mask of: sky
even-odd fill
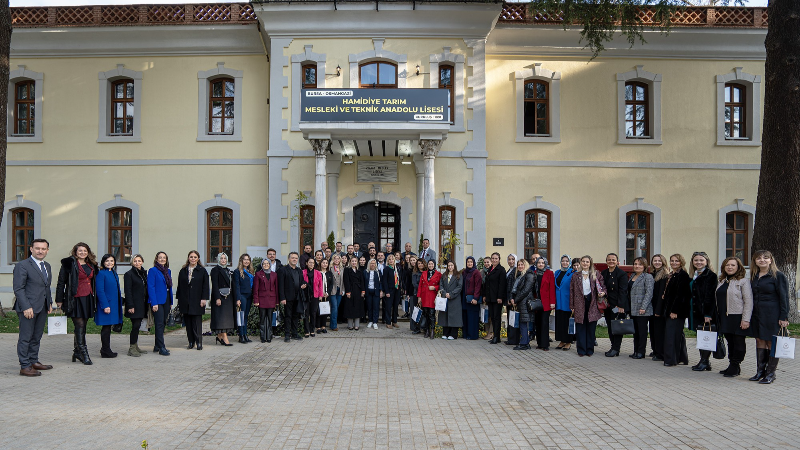
[[[134,1],[118,0],[11,0],[9,5],[13,7],[24,6],[63,6],[86,5],[128,4],[167,4],[174,3],[174,0],[138,0]],[[754,7],[767,5],[768,0],[747,0],[746,6]],[[235,1],[227,0],[218,0],[222,3],[230,3]]]

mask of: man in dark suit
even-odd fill
[[[423,239],[423,250],[420,254],[420,258],[421,258],[427,262],[433,260],[436,264],[438,261],[436,258],[436,252],[430,248],[430,243],[428,239]]]
[[[47,316],[52,310],[52,296],[51,292],[52,274],[50,264],[44,261],[49,249],[49,243],[43,239],[35,239],[30,248],[31,256],[15,265],[13,273],[13,287],[16,299],[13,308],[19,316],[19,335],[17,349],[21,369],[19,375],[31,377],[42,375],[39,371],[52,369],[51,365],[41,364],[38,358],[41,338],[47,321]]]
[[[299,314],[297,310],[297,305],[300,300],[300,290],[304,284],[302,278],[302,271],[298,265],[299,255],[295,252],[290,252],[288,259],[288,265],[283,267],[278,278],[279,299],[284,308],[284,340],[288,343],[291,339],[298,340],[302,340],[298,333],[297,326],[297,322],[299,318]]]
[[[406,242],[404,247],[405,251],[402,254],[403,261],[405,261],[407,255],[411,255],[416,256],[416,255],[412,250],[412,246],[410,242]]]
[[[354,243],[353,246],[354,246],[354,250],[353,254],[358,258],[363,254],[360,249],[360,244],[358,243]]]

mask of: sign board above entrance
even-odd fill
[[[357,183],[371,183],[375,182],[390,183],[398,183],[398,174],[397,161],[388,160],[370,161],[359,160],[357,163]]]
[[[300,122],[408,122],[427,123],[450,122],[448,107],[450,102],[448,89],[376,89],[363,88],[359,89],[303,89],[300,104],[301,109]]]

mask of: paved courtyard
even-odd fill
[[[56,367],[35,380],[19,376],[15,350],[16,334],[0,334],[0,387],[2,394],[0,448],[137,449],[145,438],[152,449],[207,448],[476,449],[480,448],[591,449],[734,449],[797,448],[800,444],[800,365],[792,361],[780,363],[777,383],[766,387],[746,380],[754,370],[754,347],[751,339],[742,378],[725,379],[717,373],[725,364],[714,360],[714,372],[693,373],[688,367],[667,368],[651,360],[636,361],[628,358],[578,357],[574,351],[513,351],[507,346],[478,341],[422,340],[406,330],[363,330],[359,332],[340,331],[289,344],[276,340],[269,344],[254,343],[223,348],[206,337],[204,351],[185,350],[185,336],[171,335],[166,339],[173,356],[145,355],[139,358],[126,357],[127,336],[113,335],[112,347],[121,353],[117,359],[100,359],[98,335],[88,337],[95,366],[70,363],[72,336],[43,337],[41,360]],[[153,336],[142,336],[140,347],[152,350]],[[623,355],[631,353],[631,339],[623,344]],[[600,351],[608,350],[607,340],[601,339]],[[697,352],[691,351],[690,361],[696,364]]]

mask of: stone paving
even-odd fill
[[[14,334],[0,335],[0,387],[2,394],[0,448],[137,449],[145,438],[152,449],[251,448],[442,449],[515,448],[554,449],[733,449],[796,448],[800,447],[799,365],[793,361],[781,362],[776,383],[767,387],[746,380],[754,371],[754,342],[750,340],[742,377],[727,380],[717,373],[726,364],[714,360],[712,372],[695,373],[685,366],[667,368],[655,361],[603,357],[609,341],[602,339],[596,356],[580,359],[574,351],[513,351],[507,346],[478,341],[424,340],[403,330],[362,330],[358,332],[341,331],[295,342],[253,343],[224,348],[206,337],[204,351],[186,350],[185,336],[167,335],[170,358],[151,354],[138,358],[126,357],[127,336],[113,335],[111,346],[121,354],[116,360],[99,358],[99,335],[87,336],[95,366],[70,363],[72,336],[44,336],[40,360],[56,367],[33,380],[18,375]],[[142,336],[140,346],[152,351],[153,336]],[[632,353],[632,341],[626,338],[622,355]],[[697,351],[690,351],[691,364],[697,363]]]

